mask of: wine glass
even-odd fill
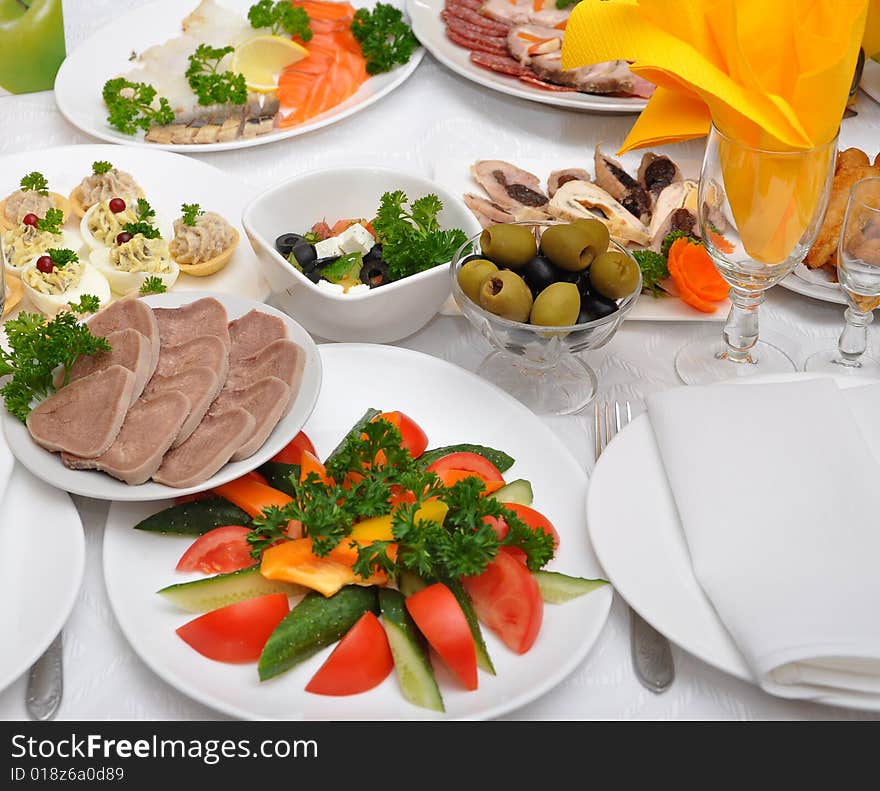
[[[797,369],[793,361],[779,348],[759,339],[758,311],[767,290],[789,274],[811,246],[819,230],[829,196],[837,146],[837,137],[822,146],[806,150],[778,151],[759,148],[731,138],[712,125],[701,170],[698,198],[698,216],[702,238],[716,268],[731,288],[729,293],[732,305],[723,330],[723,340],[711,338],[694,341],[680,350],[674,362],[679,378],[687,384],[704,384],[740,376],[790,372]]]
[[[851,189],[839,240],[837,255],[837,269],[839,281],[848,303],[845,313],[846,325],[839,339],[838,348],[818,352],[806,360],[805,370],[844,374],[856,374],[880,377],[880,362],[864,353],[867,345],[867,327],[873,319],[873,310],[880,305],[880,177],[871,177],[856,182]]]

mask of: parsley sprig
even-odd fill
[[[185,74],[190,86],[197,96],[200,105],[224,104],[229,103],[241,105],[247,101],[247,89],[244,75],[228,71],[218,72],[217,69],[221,60],[235,49],[231,46],[217,48],[201,43],[189,58],[189,65]]]
[[[83,294],[78,302],[67,302],[69,308],[75,313],[82,315],[97,312],[100,308],[100,300],[98,296],[90,294]]]
[[[92,165],[92,170],[94,175],[101,175],[106,173],[110,171],[113,167],[111,163],[107,161],[95,161]]]
[[[20,181],[20,188],[24,191],[33,191],[43,196],[48,196],[48,182],[44,175],[38,172],[34,171],[22,177]]]
[[[197,202],[193,204],[182,204],[181,209],[183,223],[188,226],[196,226],[198,216],[204,215],[204,213]]]
[[[383,194],[377,215],[372,224],[378,239],[383,245],[383,259],[387,262],[391,279],[397,280],[450,261],[456,250],[468,241],[465,232],[460,229],[441,230],[437,217],[444,206],[436,194],[429,194],[411,202],[409,210],[404,206],[408,201],[406,194],[401,190]]]
[[[64,367],[63,385],[67,383],[69,369],[80,356],[111,350],[106,339],[93,336],[86,325],[79,322],[73,312],[63,311],[50,321],[40,314],[25,312],[5,323],[9,350],[0,347],[0,376],[11,375],[11,379],[0,389],[0,393],[9,412],[24,423],[31,410],[31,403],[34,399],[47,396],[55,390],[53,379],[55,369],[60,365]]]
[[[61,233],[61,227],[64,221],[64,216],[61,210],[53,207],[47,210],[45,217],[38,219],[36,223],[37,230],[51,233],[56,235]]]
[[[56,267],[63,268],[66,264],[70,263],[79,262],[79,255],[73,250],[65,248],[49,248],[47,253]]]
[[[270,28],[273,35],[279,35],[283,32],[298,37],[305,42],[309,41],[313,35],[309,25],[310,20],[304,8],[294,6],[287,0],[261,0],[249,8],[247,16],[253,28]]]
[[[697,243],[701,243],[700,240],[694,238],[679,230],[674,230],[666,235],[661,244],[661,249],[659,253],[649,249],[633,251],[633,256],[641,270],[643,282],[643,288],[650,290],[655,297],[660,296],[663,292],[658,282],[670,277],[667,264],[670,246],[679,238],[688,238]]]
[[[147,276],[144,280],[140,288],[139,293],[142,295],[158,294],[165,293],[167,289],[163,280],[157,276]]]
[[[133,135],[140,129],[147,131],[154,125],[166,125],[174,122],[174,113],[167,99],[159,96],[159,107],[154,106],[158,91],[150,84],[133,82],[119,77],[108,80],[104,85],[102,91],[103,99],[108,110],[108,124],[125,134]]]
[[[151,218],[155,217],[156,213],[149,203],[145,198],[138,198],[135,211],[139,221],[152,222]]]
[[[371,75],[389,71],[396,65],[407,63],[420,43],[404,20],[401,10],[385,3],[379,2],[372,10],[360,9],[355,12],[350,28],[353,35],[359,43],[362,53],[366,60],[366,70]]]
[[[123,230],[134,235],[141,234],[147,239],[152,239],[159,238],[161,235],[159,230],[149,222],[142,221],[131,223],[127,223],[122,226]]]

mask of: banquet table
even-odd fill
[[[240,180],[255,192],[283,178],[321,167],[369,163],[431,176],[442,171],[445,162],[463,158],[552,159],[561,166],[584,166],[600,141],[612,150],[630,128],[635,116],[595,115],[563,110],[494,93],[453,74],[427,55],[410,80],[383,100],[348,119],[311,134],[265,146],[196,156]],[[505,717],[514,720],[872,719],[874,714],[779,699],[713,668],[673,645],[677,678],[669,691],[658,696],[638,685],[630,660],[628,613],[625,603],[616,595],[609,621],[588,656],[565,681],[546,695]],[[76,605],[64,630],[65,694],[58,720],[216,720],[224,716],[189,699],[158,678],[132,651],[115,621],[104,588],[101,558],[102,539],[108,506],[106,502],[74,497],[86,531],[87,573]],[[599,399],[629,400],[639,412],[647,394],[678,385],[673,363],[675,352],[686,342],[703,334],[720,334],[720,322],[665,323],[628,321],[606,347],[587,358],[599,377]],[[762,310],[762,329],[781,337],[799,365],[810,352],[835,344],[843,322],[842,307],[813,300],[778,288],[772,289]],[[58,112],[51,92],[0,98],[0,153],[12,153],[60,145],[97,142],[70,125]],[[474,371],[488,351],[488,346],[463,318],[441,315],[398,345],[432,354]],[[143,4],[141,0],[71,0],[64,5],[68,52],[110,18]],[[589,472],[593,464],[591,412],[581,416],[544,418]],[[0,693],[0,719],[26,719],[24,678]],[[844,121],[871,131],[880,141],[880,106],[862,93],[857,101],[857,117]],[[681,151],[699,158],[701,142],[681,145]],[[869,328],[869,348],[878,351],[878,327]]]

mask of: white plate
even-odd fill
[[[280,451],[302,428],[315,406],[322,381],[321,359],[311,336],[297,323],[281,311],[259,302],[230,295],[204,292],[183,294],[169,293],[145,297],[144,301],[154,307],[180,307],[202,297],[216,297],[224,306],[231,321],[254,309],[276,316],[286,323],[289,339],[299,345],[307,355],[301,383],[294,405],[276,426],[262,447],[249,458],[227,464],[208,480],[196,486],[177,489],[151,481],[133,487],[101,472],[92,470],[73,470],[64,466],[59,455],[43,449],[32,440],[25,425],[5,410],[2,415],[2,424],[8,444],[18,461],[39,478],[65,491],[98,499],[116,501],[152,501],[206,490],[235,479],[254,469]]]
[[[109,142],[189,153],[218,151],[263,145],[308,133],[337,122],[373,104],[404,82],[415,71],[425,51],[419,47],[406,64],[370,78],[347,100],[303,124],[252,138],[220,143],[182,145],[145,142],[143,131],[134,136],[122,134],[107,123],[107,111],[101,96],[102,87],[107,80],[130,70],[129,55],[181,34],[182,19],[198,6],[198,0],[157,0],[113,19],[82,43],[64,61],[56,76],[54,94],[59,110],[73,124],[88,134]],[[241,12],[243,18],[254,0],[219,0],[221,5]],[[373,8],[374,0],[350,0],[353,7]]]
[[[584,520],[585,473],[556,436],[518,402],[474,375],[437,358],[400,348],[361,344],[320,345],[324,366],[324,385],[320,400],[305,428],[323,459],[367,408],[402,409],[424,427],[433,447],[464,441],[485,444],[505,450],[517,460],[506,477],[530,479],[534,487],[537,506],[557,527],[561,536],[559,554],[550,568],[574,575],[593,577],[602,575],[588,540]],[[177,637],[173,631],[195,615],[181,612],[154,593],[165,585],[193,577],[174,572],[175,564],[193,537],[173,537],[133,530],[133,524],[167,504],[115,504],[111,507],[104,539],[104,571],[108,595],[120,626],[136,653],[161,677],[184,694],[233,716],[252,719],[440,719],[444,716],[410,705],[401,695],[394,674],[372,691],[351,697],[331,698],[304,693],[305,685],[330,652],[329,648],[272,682],[260,684],[255,665],[220,664],[201,657]],[[516,656],[485,629],[484,633],[498,676],[481,673],[477,692],[464,692],[443,669],[437,675],[446,706],[446,718],[492,718],[530,702],[556,685],[584,659],[606,622],[612,599],[611,586],[606,586],[563,605],[546,605],[541,633],[528,655]]]
[[[84,536],[79,515],[68,495],[37,479],[20,466],[16,465],[3,498],[3,516],[0,520],[0,598],[3,602],[0,612],[0,632],[3,636],[3,646],[0,652],[0,690],[5,688],[23,673],[41,656],[65,624],[75,603],[83,577],[85,555]]]
[[[494,72],[475,65],[470,61],[470,51],[453,43],[446,35],[446,26],[440,16],[446,0],[407,0],[407,10],[415,35],[434,57],[453,71],[471,81],[502,93],[523,99],[564,108],[599,113],[638,113],[646,106],[647,100],[640,98],[613,97],[575,92],[557,92],[531,86],[515,77]]]
[[[641,616],[669,639],[708,664],[743,680],[756,683],[747,664],[694,575],[685,538],[649,419],[644,413],[638,417],[611,442],[597,464],[590,481],[587,504],[588,528],[593,545],[607,576],[620,594]],[[792,374],[736,381],[738,385],[759,384],[763,381],[789,381],[816,376],[808,374]],[[866,380],[836,378],[841,387],[857,386]],[[851,697],[845,702],[829,698],[821,702],[852,707]],[[638,485],[639,497],[632,497],[633,485]],[[870,708],[870,701],[866,698],[864,708]]]
[[[271,293],[240,222],[242,211],[252,196],[253,189],[212,166],[196,159],[162,151],[137,149],[106,145],[73,145],[0,156],[0,197],[4,197],[19,187],[20,177],[36,169],[47,178],[51,190],[66,196],[92,171],[92,162],[100,160],[109,161],[120,169],[130,173],[141,187],[158,215],[173,219],[179,216],[181,203],[199,203],[203,210],[217,212],[238,230],[240,237],[238,246],[228,264],[216,274],[206,277],[194,277],[182,274],[172,288],[172,292],[213,291],[261,301]],[[79,237],[79,218],[72,216],[64,227]],[[25,296],[21,308],[33,310]]]
[[[700,312],[678,299],[670,296],[654,297],[649,294],[642,294],[629,314],[627,320],[674,322],[685,321],[725,321],[731,305],[728,300],[718,302],[715,313],[709,314]],[[435,165],[434,179],[456,195],[461,196],[469,192],[485,197],[485,192],[472,177],[470,171],[473,159],[451,159]],[[557,169],[579,167],[594,173],[592,150],[584,152],[583,159],[572,161],[528,158],[512,161],[514,165],[538,176],[544,185],[551,172]],[[695,180],[699,179],[700,161],[673,155],[670,151],[669,156],[677,163],[684,176]],[[618,159],[628,172],[636,173],[643,151],[633,151],[623,155]],[[451,298],[441,311],[446,315],[461,314]],[[615,156],[613,146],[609,144],[602,149],[611,156]],[[663,147],[654,147],[653,151],[663,151]]]
[[[778,284],[787,290],[822,301],[846,306],[847,302],[839,283],[831,280],[830,276],[825,269],[811,270],[800,262],[791,273]]]

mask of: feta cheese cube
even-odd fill
[[[345,230],[337,237],[341,250],[345,253],[359,252],[363,255],[369,252],[375,243],[375,239],[365,227],[359,223],[355,223]]]
[[[323,279],[322,279],[317,282],[318,287],[329,292],[338,294],[342,294],[345,292],[344,287],[340,284],[335,284]]]
[[[367,293],[370,291],[370,287],[366,284],[358,284],[358,285],[350,287],[346,293],[351,294]]]
[[[343,251],[339,245],[340,240],[339,237],[331,237],[315,244],[316,255],[318,259],[343,255]]]

